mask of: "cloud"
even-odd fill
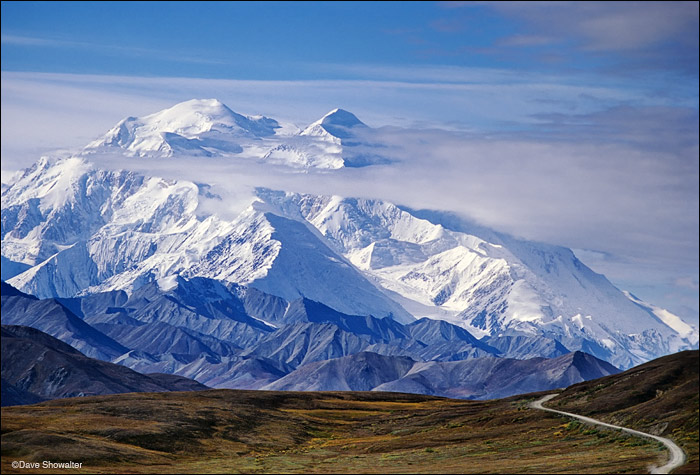
[[[561,59],[567,58],[574,67],[580,68],[584,62],[598,62],[599,68],[607,62],[607,70],[619,73],[637,69],[674,71],[697,76],[698,55],[698,2],[500,2],[448,2],[441,4],[450,10],[450,24],[454,31],[458,31],[455,23],[460,17],[467,21],[469,16],[454,15],[455,9],[485,9],[512,21],[511,31],[496,40],[491,48],[482,48],[471,51],[494,55],[506,55],[513,61],[518,61],[518,54],[522,59],[535,60],[556,54]],[[533,48],[531,54],[523,56],[525,48]],[[541,48],[546,49],[549,53],[542,55]],[[518,51],[508,51],[514,47]]]
[[[697,292],[700,288],[699,282],[697,277],[685,276],[676,279],[674,283],[679,287],[686,288]]]
[[[682,160],[670,161],[667,156],[650,151],[642,152],[624,145],[605,145],[566,143],[541,143],[507,139],[483,140],[459,133],[434,130],[380,129],[378,134],[387,147],[381,152],[394,160],[391,165],[333,171],[309,171],[305,173],[244,160],[201,160],[179,159],[163,161],[135,160],[119,161],[110,156],[107,162],[138,169],[143,173],[213,184],[213,191],[224,196],[257,186],[307,193],[378,198],[413,207],[453,211],[488,226],[527,238],[579,248],[588,247],[617,258],[608,260],[614,263],[632,262],[653,265],[660,269],[696,267],[698,254],[696,237],[698,227],[697,164],[689,160],[683,165]]]
[[[540,35],[513,35],[499,40],[498,45],[506,47],[524,47],[549,45],[556,41],[553,37]]]
[[[355,111],[362,120],[373,126],[392,125],[411,127],[428,123],[443,128],[488,132],[505,128],[521,128],[554,121],[554,114],[588,114],[618,105],[679,107],[691,102],[685,93],[679,97],[658,93],[664,84],[635,84],[598,81],[579,75],[572,76],[515,72],[490,68],[428,67],[398,67],[336,64],[325,67],[347,75],[372,79],[285,81],[255,81],[212,79],[154,78],[34,73],[2,73],[2,112],[8,116],[25,118],[21,124],[11,119],[2,122],[5,150],[11,142],[30,143],[26,137],[38,131],[23,126],[31,115],[38,117],[52,114],[53,127],[38,134],[40,142],[48,142],[51,135],[56,135],[55,147],[79,145],[65,141],[80,134],[82,144],[87,136],[94,137],[126,115],[140,115],[195,97],[217,97],[240,113],[263,114],[300,124],[308,124],[333,108],[341,107]],[[13,133],[4,133],[10,127]]]
[[[94,51],[104,55],[129,57],[150,58],[160,61],[194,64],[226,64],[222,59],[210,58],[200,55],[194,56],[180,53],[174,54],[168,50],[109,44],[103,44],[91,42],[84,42],[47,37],[27,36],[3,34],[0,38],[1,43],[8,46],[39,47]]]
[[[691,152],[698,147],[698,137],[697,132],[700,125],[697,110],[691,107],[642,106],[633,107],[625,105],[585,114],[538,114],[533,117],[542,120],[540,133],[559,137],[566,140],[585,141],[603,143],[625,143],[659,151],[672,151],[677,154]]]
[[[669,41],[685,41],[685,35],[697,27],[698,15],[698,2],[638,2],[631,6],[628,2],[619,2],[614,6],[588,5],[581,12],[586,14],[579,22],[571,22],[565,26],[574,26],[585,39],[585,47],[591,50],[614,50],[621,51],[638,50]],[[576,13],[575,10],[569,17],[570,21]]]
[[[89,44],[80,42],[61,40],[49,38],[32,37],[26,36],[2,34],[0,37],[0,42],[5,45],[32,46],[64,47],[93,47]]]
[[[584,49],[599,51],[627,51],[640,50],[671,41],[687,42],[689,32],[697,30],[698,14],[698,2],[486,2],[490,8],[500,13],[524,21],[529,28],[535,29],[543,36],[560,38],[560,41],[573,39],[581,43]],[[692,41],[697,45],[697,34]]]

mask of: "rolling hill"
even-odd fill
[[[669,355],[638,366],[619,374],[572,385],[548,403],[548,407],[590,416],[604,421],[671,438],[685,450],[689,462],[675,473],[697,473],[699,466],[698,459],[699,391],[699,352],[695,350]]]
[[[528,408],[528,403],[542,396],[542,392],[491,401],[469,401],[396,393],[366,392],[296,392],[214,390],[198,392],[129,394],[57,400],[29,406],[7,408],[2,411],[2,472],[13,473],[12,460],[80,461],[88,471],[147,473],[167,472],[304,473],[642,473],[665,460],[667,452],[655,442],[584,425]],[[697,392],[697,352],[673,355],[624,372],[567,388],[551,405],[586,411],[632,424],[644,417],[634,386],[644,393],[652,390],[656,424],[692,429],[693,420],[685,420],[688,414],[697,414],[697,398],[681,396],[691,387]],[[690,463],[680,470],[695,473],[697,457],[689,449]],[[681,439],[687,435],[672,429],[666,436]],[[697,423],[693,433],[697,442]]]

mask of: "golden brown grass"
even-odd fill
[[[83,472],[98,473],[414,473],[639,473],[664,460],[667,454],[658,445],[616,432],[596,429],[527,408],[528,396],[492,401],[465,401],[389,393],[298,393],[216,390],[186,393],[127,394],[53,401],[31,406],[2,409],[2,473],[15,473],[11,461],[71,461],[83,463]]]

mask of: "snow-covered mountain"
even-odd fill
[[[259,195],[283,214],[292,218],[302,219],[316,227],[336,251],[364,272],[366,276],[414,315],[442,318],[463,326],[476,335],[536,335],[554,338],[570,350],[583,350],[625,368],[651,358],[650,352],[670,353],[697,344],[698,331],[665,310],[662,318],[657,317],[661,309],[653,311],[630,298],[611,284],[604,276],[595,273],[577,259],[570,249],[525,241],[451,219],[441,219],[440,213],[423,213],[425,218],[387,202],[331,196],[319,196],[259,190]]]
[[[243,152],[241,142],[272,136],[280,126],[276,120],[261,116],[244,116],[233,111],[216,99],[189,100],[162,111],[139,118],[135,117],[128,117],[122,120],[101,138],[87,145],[84,152],[88,154],[111,151],[121,151],[131,156],[146,157],[170,157],[176,155],[201,156],[225,156]]]
[[[200,219],[195,215],[199,187],[192,183],[149,178],[125,171],[107,171],[95,169],[84,158],[68,158],[53,162],[44,158],[27,170],[3,193],[2,224],[2,255],[8,260],[33,266],[11,280],[34,295],[67,297],[93,288],[129,288],[152,279],[151,270],[157,269],[154,275],[165,275],[193,265],[231,229],[231,225],[212,217]]]
[[[357,167],[389,162],[376,152],[377,146],[372,136],[372,130],[351,113],[341,109],[335,109],[300,131],[296,127],[262,116],[246,116],[235,112],[216,99],[195,99],[180,103],[170,108],[142,117],[128,117],[123,119],[103,136],[87,145],[81,153],[86,156],[102,153],[118,153],[133,157],[166,158],[176,156],[217,157],[232,157],[262,161],[266,163],[298,168],[338,169],[344,167]]]
[[[351,140],[356,136],[358,130],[366,130],[368,127],[353,114],[342,109],[336,108],[317,121],[311,124],[299,134],[303,136],[312,136],[323,137],[330,140],[340,139]]]
[[[18,272],[8,282],[25,292],[41,297],[68,297],[106,290],[133,291],[152,281],[167,289],[177,276],[204,277],[248,286],[290,301],[304,297],[349,315],[390,316],[405,323],[424,315],[454,322],[478,336],[535,336],[556,353],[556,342],[571,350],[582,350],[625,368],[660,355],[697,345],[697,331],[669,313],[633,300],[581,263],[569,249],[519,240],[437,213],[417,212],[376,200],[307,195],[259,189],[247,209],[231,222],[202,212],[199,205],[206,187],[185,181],[171,181],[124,171],[106,171],[95,168],[84,157],[55,160],[42,159],[12,182],[2,193],[2,257]]]
[[[263,157],[266,162],[276,163],[305,168],[317,168],[336,169],[346,167],[359,167],[389,162],[376,152],[377,145],[373,145],[372,129],[362,122],[353,114],[342,109],[334,109],[317,121],[309,125],[298,135],[286,138],[282,143],[270,149]]]
[[[304,296],[320,301],[348,314],[384,316],[391,315],[402,321],[412,321],[411,315],[365,278],[362,273],[329,247],[312,225],[274,213],[259,197],[250,196],[250,206],[232,222],[223,221],[215,216],[198,216],[200,187],[192,183],[139,176],[125,171],[109,172],[96,169],[82,158],[68,158],[51,163],[45,158],[20,176],[3,195],[2,224],[2,254],[9,261],[33,266],[8,280],[16,287],[39,297],[69,297],[88,292],[137,288],[149,282],[177,274],[209,277],[252,286],[290,300]]]

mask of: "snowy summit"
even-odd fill
[[[240,153],[243,147],[238,143],[242,140],[273,136],[280,126],[275,120],[260,116],[244,116],[233,111],[217,99],[193,99],[176,105],[168,109],[139,118],[135,117],[128,117],[122,120],[101,138],[89,144],[85,149],[85,153],[93,153],[111,151],[122,151],[129,156],[148,157],[170,157],[176,155],[203,156],[220,156]]]
[[[342,109],[336,108],[308,126],[299,134],[294,137],[290,137],[281,144],[271,149],[263,158],[268,162],[306,168],[314,168],[337,169],[347,167],[361,167],[387,163],[391,161],[377,154],[375,148],[373,130],[361,121],[352,113]]]
[[[317,121],[308,126],[300,135],[305,136],[314,136],[331,137],[338,140],[349,139],[355,137],[355,132],[369,128],[353,114],[342,109],[336,108]]]

